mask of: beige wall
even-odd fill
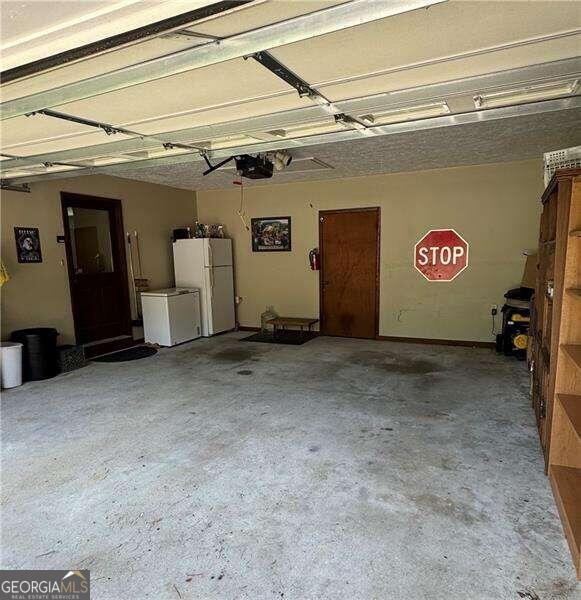
[[[239,322],[245,326],[258,326],[260,313],[271,303],[279,314],[287,316],[318,316],[318,273],[308,269],[307,252],[318,244],[318,210],[370,206],[381,207],[380,335],[410,337],[492,341],[490,308],[492,304],[502,305],[504,291],[520,284],[524,266],[523,250],[536,248],[542,184],[542,169],[539,161],[518,162],[326,181],[256,187],[245,190],[245,210],[249,223],[251,217],[291,215],[292,219],[292,253],[252,253],[250,237],[237,214],[240,203],[240,189],[197,192],[198,218],[203,222],[221,222],[234,240],[236,293],[243,298],[238,310]],[[451,283],[432,283],[425,280],[412,266],[413,246],[427,230],[453,227],[470,243],[470,265]]]
[[[195,219],[195,196],[194,192],[105,176],[96,176],[35,183],[31,184],[31,194],[3,191],[1,201],[2,235],[2,259],[12,278],[2,288],[1,311],[3,340],[15,329],[36,326],[53,326],[61,332],[60,343],[74,342],[74,333],[64,244],[57,243],[56,236],[63,234],[60,193],[64,191],[118,199],[122,201],[125,232],[137,230],[140,237],[143,271],[153,287],[166,287],[173,284],[173,269],[170,238],[173,227],[192,223]],[[17,263],[13,226],[39,227],[43,259],[40,264],[21,264]]]

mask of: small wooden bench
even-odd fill
[[[314,318],[281,317],[276,317],[265,322],[273,326],[273,334],[277,335],[276,334],[279,328],[284,330],[288,327],[300,327],[301,331],[303,330],[303,327],[308,327],[308,330],[311,331],[311,327],[318,322],[318,319]]]

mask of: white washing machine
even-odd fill
[[[198,289],[184,288],[168,288],[144,292],[141,294],[145,342],[153,343],[164,346],[172,346],[201,337],[200,300],[200,294]]]

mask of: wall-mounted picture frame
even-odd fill
[[[252,243],[252,252],[258,252],[291,251],[291,216],[285,216],[283,217],[264,217],[251,219]]]
[[[14,227],[15,241],[16,243],[17,259],[19,263],[42,263],[42,256],[39,232],[39,228],[23,227]]]

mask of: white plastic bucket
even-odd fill
[[[1,378],[2,388],[12,388],[22,385],[22,344],[15,342],[0,342],[1,366]]]

